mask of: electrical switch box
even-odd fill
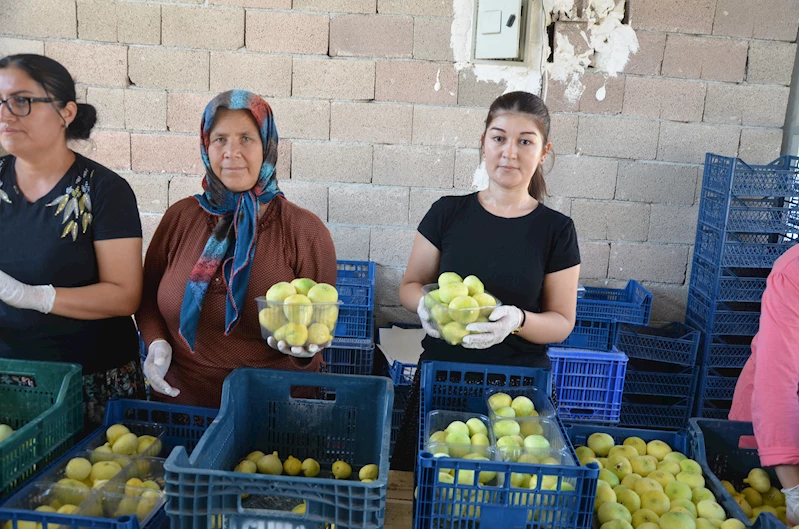
[[[522,60],[522,53],[521,38],[523,34],[522,28],[524,23],[522,6],[523,0],[477,0],[476,19],[474,40],[475,44],[474,53],[474,59],[485,60]]]

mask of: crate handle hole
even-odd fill
[[[336,390],[333,388],[313,386],[291,386],[290,391],[290,395],[292,399],[301,400],[319,401],[332,402],[336,402]]]
[[[583,408],[571,408],[569,411],[570,414],[588,417],[591,417],[595,415],[596,411],[595,409]]]

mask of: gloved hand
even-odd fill
[[[786,510],[786,519],[790,528],[799,524],[799,484],[789,489],[782,489],[782,493],[785,494]]]
[[[503,305],[494,309],[489,317],[489,322],[472,323],[466,326],[467,330],[478,334],[471,334],[464,337],[462,341],[463,347],[470,349],[485,349],[502,342],[509,335],[520,326],[523,319],[523,311],[515,306]]]
[[[333,340],[331,340],[319,345],[315,344],[310,344],[307,348],[300,346],[289,346],[284,340],[277,341],[273,336],[269,336],[266,341],[270,347],[281,352],[281,353],[299,358],[311,358],[323,349],[330,346]]]
[[[0,300],[10,306],[21,309],[27,309],[34,310],[48,315],[52,310],[55,298],[55,288],[51,285],[41,285],[33,286],[25,284],[0,271]]]
[[[168,342],[162,339],[155,340],[150,344],[143,368],[144,374],[149,381],[151,389],[158,393],[172,397],[177,397],[180,393],[179,389],[171,387],[164,379],[172,360],[172,349]]]
[[[417,309],[417,314],[419,317],[422,326],[426,334],[434,338],[440,338],[440,333],[431,325],[430,320],[430,314],[425,305],[425,297],[423,296],[420,300]]]

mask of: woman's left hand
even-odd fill
[[[25,284],[15,279],[4,272],[0,271],[0,301],[16,308],[34,310],[46,314],[51,313],[55,299],[55,289],[50,285],[43,285],[33,286]]]
[[[467,330],[476,334],[471,334],[464,337],[462,341],[463,347],[470,349],[485,349],[500,343],[509,335],[520,326],[523,319],[523,310],[517,307],[508,305],[503,305],[494,309],[489,317],[489,322],[472,323],[466,326]]]
[[[284,354],[300,358],[310,358],[314,356],[323,349],[330,346],[332,342],[332,340],[320,345],[315,344],[311,344],[307,347],[297,346],[290,346],[284,341],[277,341],[273,336],[269,336],[267,342],[270,347],[283,353]]]

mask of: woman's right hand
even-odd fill
[[[430,314],[424,303],[425,298],[423,295],[419,302],[417,309],[417,314],[421,322],[421,324],[426,334],[434,338],[440,338],[440,333],[431,325],[430,320]]]
[[[172,387],[166,382],[164,378],[171,364],[172,356],[172,349],[168,342],[162,339],[159,339],[152,342],[148,349],[148,353],[143,366],[143,371],[150,384],[150,386],[155,392],[172,397],[176,397],[180,394],[180,390]]]

